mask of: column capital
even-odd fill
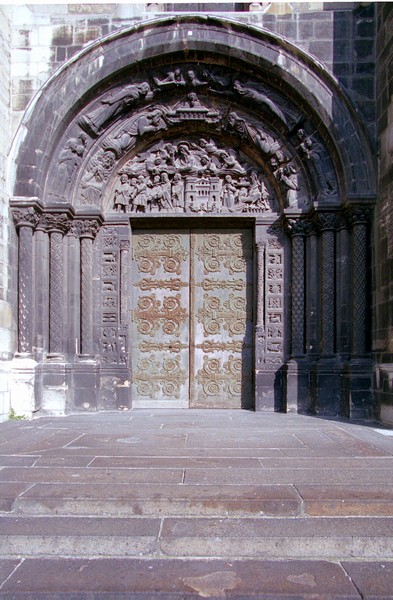
[[[35,207],[31,206],[25,207],[15,207],[11,206],[12,214],[16,228],[18,229],[21,227],[29,227],[35,229],[40,220],[40,216]]]
[[[355,225],[363,224],[366,225],[370,223],[372,218],[373,212],[373,207],[368,204],[353,204],[345,206],[344,213],[348,224],[352,227]]]
[[[288,235],[292,237],[299,236],[303,236],[307,235],[309,228],[309,223],[306,219],[302,218],[291,218],[286,219],[284,223],[284,227]]]
[[[100,228],[101,224],[100,219],[84,219],[80,218],[72,221],[70,225],[70,234],[80,238],[84,238],[95,239],[96,236]]]

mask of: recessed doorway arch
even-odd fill
[[[157,232],[171,219],[179,232],[188,218],[187,230],[202,231],[214,224],[225,236],[243,227],[252,232],[253,279],[252,362],[253,407],[258,410],[295,410],[325,414],[371,414],[367,274],[369,227],[375,191],[375,167],[368,140],[350,103],[335,81],[307,55],[280,38],[234,21],[189,15],[148,22],[108,36],[77,55],[45,84],[24,119],[14,145],[15,177],[11,205],[18,234],[19,252],[19,351],[15,361],[16,381],[24,369],[31,369],[37,391],[34,409],[61,413],[68,410],[98,410],[132,406],[131,388],[135,383],[132,318],[137,308],[128,291],[135,285],[133,231],[152,227]]]

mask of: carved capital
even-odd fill
[[[40,218],[35,209],[31,207],[16,208],[12,208],[12,213],[15,224],[18,229],[21,227],[30,227],[35,229],[40,219]]]
[[[68,215],[64,213],[45,213],[40,216],[39,223],[37,223],[37,228],[44,231],[48,233],[53,233],[55,232],[65,234],[68,230],[70,226],[70,220]]]
[[[299,236],[303,236],[307,235],[309,227],[308,221],[303,219],[287,218],[284,225],[286,231],[288,235],[292,237]]]
[[[337,215],[334,213],[326,213],[318,212],[315,216],[315,223],[320,231],[335,230],[337,225]]]
[[[372,217],[373,211],[372,207],[368,206],[357,205],[353,205],[346,208],[345,214],[347,221],[351,227],[362,224],[365,225],[370,223]]]
[[[70,227],[70,234],[76,237],[85,238],[89,238],[94,239],[98,232],[100,226],[99,222],[95,219],[76,219],[71,222]]]
[[[123,251],[129,251],[130,249],[130,241],[128,240],[121,240],[120,243],[120,250]]]

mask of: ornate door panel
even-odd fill
[[[251,234],[248,230],[230,231],[217,230],[207,231],[164,231],[142,231],[133,233],[132,368],[132,401],[134,407],[172,407],[247,408],[253,406],[252,391],[252,245]]]
[[[189,385],[189,271],[190,262],[189,234],[184,232],[155,231],[133,233],[133,258],[132,363],[133,378],[132,385],[133,406],[154,407],[166,406],[171,407],[188,407]]]
[[[231,231],[213,230],[202,233],[191,233],[191,255],[192,259],[190,295],[191,303],[191,331],[190,364],[191,372],[190,405],[196,407],[227,408],[253,407],[251,379],[252,369],[252,249],[251,232],[247,230]]]

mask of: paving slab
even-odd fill
[[[28,559],[21,564],[14,575],[2,586],[0,594],[28,592],[39,594],[51,594],[67,590],[71,593],[104,592],[114,598],[113,593],[132,593],[132,598],[186,598],[190,600],[195,598],[265,598],[311,598],[331,598],[360,600],[360,595],[341,566],[323,561],[295,561],[281,562],[275,561],[172,560],[119,560],[92,560]]]
[[[348,478],[362,482],[380,484],[393,481],[393,463],[390,468],[370,469],[352,469],[350,475],[347,470],[340,470],[336,468],[312,468],[312,464],[307,468],[293,468],[273,469],[263,468],[257,469],[253,468],[233,469],[198,469],[186,468],[184,482],[188,484],[202,484],[221,485],[230,484],[235,482],[239,485],[264,484],[316,484],[321,483],[333,485],[348,483]]]
[[[76,468],[66,467],[62,468],[56,467],[37,467],[27,468],[23,467],[19,468],[6,467],[0,470],[0,482],[24,482],[71,483],[79,480],[85,483],[169,483],[181,483],[183,480],[183,469],[158,469],[154,468],[148,469],[139,468],[129,469],[102,469]]]
[[[343,567],[350,577],[354,584],[361,594],[362,598],[369,600],[391,600],[393,596],[393,562],[344,562]]]
[[[13,510],[14,505],[16,498],[30,488],[34,484],[28,483],[8,483],[0,482],[0,512],[8,512]]]

